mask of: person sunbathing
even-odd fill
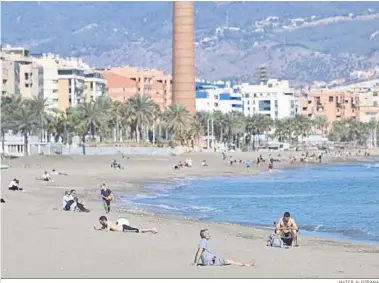
[[[286,238],[291,237],[292,239],[292,246],[297,247],[298,247],[297,237],[297,233],[299,229],[293,218],[290,217],[290,213],[289,212],[285,212],[283,216],[276,224],[276,228],[275,233],[281,236]]]
[[[61,175],[68,176],[68,174],[66,173],[59,172],[54,169],[53,168],[51,174],[54,175]]]
[[[208,229],[204,229],[200,231],[200,238],[201,238],[197,252],[193,263],[194,267],[199,265],[199,262],[201,257],[202,265],[205,266],[224,266],[228,265],[247,266],[254,266],[255,264],[254,260],[248,263],[243,263],[237,262],[233,260],[226,260],[223,258],[215,256],[209,249],[208,246],[208,241],[210,240],[211,236],[210,231],[209,233]]]
[[[140,229],[132,227],[128,225],[117,225],[114,223],[108,220],[106,216],[100,216],[99,221],[101,226],[99,227],[94,226],[94,229],[98,231],[106,231],[125,232],[145,233],[151,232],[150,233],[156,234],[157,230],[154,228],[148,228]]]

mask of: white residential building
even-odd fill
[[[198,81],[196,84],[196,111],[203,111],[209,112],[220,111],[224,113],[234,111],[242,111],[242,101],[241,94],[238,90],[231,87],[229,82],[202,82]]]
[[[246,116],[250,116],[257,114],[269,115],[274,120],[276,120],[288,117],[293,117],[297,114],[298,108],[298,99],[293,88],[291,89],[288,81],[282,81],[271,79],[265,84],[256,85],[244,84],[240,85],[239,87],[242,94],[243,112]]]

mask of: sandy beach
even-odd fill
[[[134,213],[114,209],[109,215],[109,220],[115,220],[120,217],[128,219],[133,227],[158,229],[158,235],[94,231],[93,226],[98,224],[98,218],[105,213],[99,196],[99,185],[104,182],[114,191],[129,194],[148,193],[148,189],[142,186],[147,183],[167,181],[171,179],[193,176],[233,176],[255,174],[267,170],[267,163],[258,168],[253,164],[251,172],[247,172],[242,163],[230,166],[222,158],[220,153],[193,153],[180,156],[143,156],[131,155],[129,159],[118,156],[37,156],[14,159],[10,161],[2,160],[1,164],[10,164],[11,168],[1,171],[2,198],[7,202],[1,205],[1,278],[379,278],[379,245],[327,240],[300,235],[300,248],[266,248],[266,241],[270,231],[258,228],[241,226],[234,224],[206,223],[159,215]],[[225,258],[245,262],[255,259],[256,267],[196,267],[192,266],[199,240],[199,230],[208,227],[213,237],[209,243],[212,252]],[[64,191],[75,189],[79,197],[91,211],[90,213],[64,212],[61,207]],[[287,157],[292,154],[299,158],[302,152],[283,152],[280,163],[275,164],[275,168],[294,168],[300,166],[312,166],[315,162],[290,164]],[[51,172],[53,168],[70,176],[52,176],[54,183],[47,183],[34,179],[41,176],[44,170]],[[365,157],[353,155],[347,158],[324,157],[323,163],[356,161]],[[174,171],[172,165],[189,157],[193,160],[193,167]],[[14,178],[19,178],[21,187],[27,192],[8,191],[8,184]],[[232,153],[233,158],[255,160],[260,153]],[[123,165],[125,170],[115,170],[110,168],[111,159],[118,159]],[[209,167],[200,167],[201,160],[206,160]],[[262,153],[264,158],[268,160],[268,153]],[[370,150],[372,156],[379,154]]]

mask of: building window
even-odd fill
[[[278,108],[278,100],[275,100],[275,108]]]
[[[329,102],[333,102],[333,96],[329,96]]]
[[[29,73],[25,73],[24,76],[25,76],[25,80],[29,80]]]
[[[217,100],[218,99],[218,95],[214,95],[214,99]]]
[[[259,101],[259,111],[271,111],[271,101],[269,100],[263,100]]]
[[[25,88],[29,88],[29,84],[27,82],[25,85]]]
[[[218,107],[219,105],[219,103],[214,103],[214,107]]]
[[[376,101],[374,101],[373,104],[373,106],[377,107],[378,106],[378,102]]]
[[[250,101],[248,99],[247,104],[248,105],[250,105]]]

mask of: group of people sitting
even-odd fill
[[[121,163],[117,162],[117,160],[113,160],[111,164],[111,168],[118,169],[124,169],[124,168]]]
[[[178,163],[174,165],[174,169],[177,170],[181,169],[179,168],[188,167],[192,167],[193,165],[192,159],[188,158],[184,161],[185,162],[179,161]]]
[[[91,211],[84,207],[83,203],[79,201],[79,200],[76,196],[76,191],[74,190],[70,190],[72,191],[66,191],[64,197],[63,195],[63,200],[62,207],[64,211],[70,211],[85,212],[89,212]]]

